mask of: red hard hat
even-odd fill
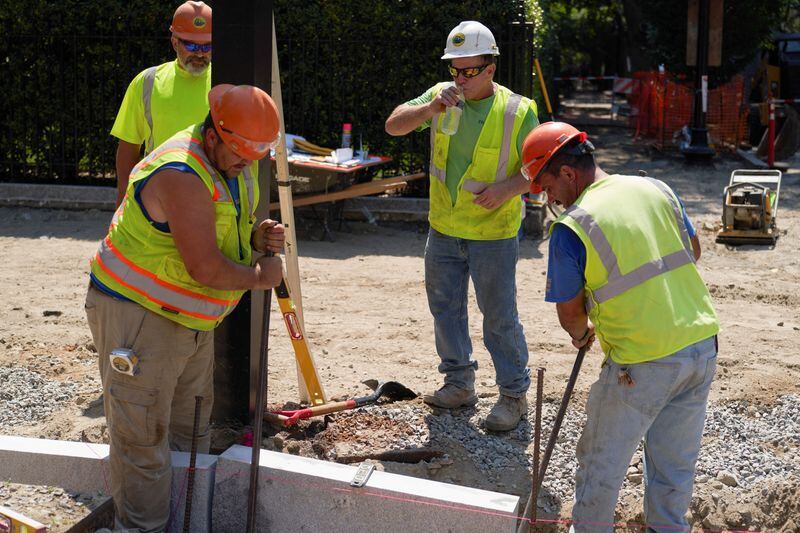
[[[547,122],[540,125],[530,132],[523,143],[522,150],[522,163],[521,172],[531,183],[531,192],[541,192],[540,187],[535,182],[548,161],[562,148],[575,138],[584,143],[587,139],[587,134],[564,122]]]
[[[270,96],[262,90],[254,86],[222,84],[212,88],[208,95],[210,111],[216,130],[224,143],[238,156],[250,160],[258,160],[264,157],[280,135],[279,115],[276,105]]]
[[[170,31],[178,38],[202,44],[211,42],[212,38],[212,8],[201,1],[187,1],[179,6],[175,11]]]

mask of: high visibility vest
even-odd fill
[[[670,188],[658,179],[613,175],[592,183],[580,196],[554,223],[566,225],[577,234],[586,248],[585,291],[587,309],[604,353],[618,364],[634,364],[658,359],[718,333],[719,323],[708,291],[695,265],[693,252],[679,201]]]
[[[187,125],[203,121],[208,111],[207,95],[211,85],[211,66],[199,78],[191,78],[192,82],[189,86],[181,84],[181,87],[192,87],[191,91],[183,92],[179,95],[175,94],[176,77],[180,76],[179,71],[180,67],[177,60],[159,65],[150,67],[142,72],[142,107],[148,130],[148,135],[145,141],[145,154],[150,153],[162,141]],[[158,104],[158,112],[160,139],[155,136],[153,115],[154,99],[163,99]],[[162,93],[154,90],[157,78],[158,77]],[[176,96],[180,96],[180,103],[176,104]]]
[[[455,237],[476,240],[492,240],[514,237],[518,232],[521,221],[521,198],[515,195],[496,209],[490,210],[474,204],[474,192],[482,190],[488,184],[504,181],[519,171],[520,161],[516,140],[526,114],[532,104],[531,100],[514,93],[505,87],[495,84],[495,98],[475,145],[471,163],[460,180],[455,205],[446,184],[446,168],[451,136],[442,133],[440,126],[441,113],[433,117],[430,130],[431,156],[429,169],[430,179],[430,204],[429,221],[432,228],[441,233]],[[440,83],[434,89],[434,98],[450,83]]]
[[[228,186],[211,164],[203,150],[201,125],[199,124],[176,134],[137,164],[132,171],[124,201],[113,217],[108,234],[103,240],[91,262],[91,273],[105,286],[151,311],[192,329],[211,330],[236,306],[244,290],[220,290],[201,285],[190,276],[171,234],[155,228],[146,217],[133,195],[136,184],[167,163],[176,162],[187,164],[199,175],[214,203],[215,214],[216,244],[227,258],[241,265],[250,265],[252,257],[250,238],[255,219],[255,208],[259,198],[256,161],[237,177],[241,199],[239,216]]]

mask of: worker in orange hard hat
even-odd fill
[[[212,8],[201,1],[187,1],[176,9],[170,27],[172,46],[176,54],[176,60],[145,69],[136,76],[128,87],[110,134],[119,139],[116,155],[117,187],[117,205],[121,204],[131,170],[141,158],[143,150],[145,155],[178,131],[192,124],[202,121],[208,111],[207,96],[211,86]]]
[[[545,301],[555,303],[559,322],[576,348],[589,348],[597,338],[605,356],[598,381],[592,385],[586,405],[587,420],[578,447],[572,529],[577,532],[611,531],[618,494],[637,446],[644,441],[645,522],[663,530],[690,530],[685,516],[689,506],[706,411],[706,402],[715,371],[719,323],[708,291],[694,263],[700,258],[700,242],[678,196],[665,182],[645,176],[610,175],[598,167],[587,134],[564,122],[549,122],[536,127],[525,139],[522,149],[522,171],[534,186],[541,186],[550,200],[567,208],[551,226]]]
[[[283,279],[281,258],[267,255],[254,260],[254,252],[281,252],[284,243],[283,226],[267,219],[255,225],[258,198],[257,161],[266,156],[280,135],[279,116],[274,102],[263,90],[250,86],[217,85],[208,93],[209,108],[205,121],[183,129],[158,146],[133,168],[123,203],[118,209],[107,233],[91,262],[90,285],[86,299],[87,318],[99,357],[105,410],[109,428],[111,485],[118,527],[142,531],[163,531],[170,516],[170,450],[188,451],[191,445],[196,396],[201,396],[198,450],[206,454],[210,444],[209,424],[213,398],[213,330],[234,309],[245,290],[274,288]]]

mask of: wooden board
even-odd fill
[[[378,194],[399,188],[404,186],[410,181],[425,177],[425,173],[419,173],[410,175],[400,176],[353,185],[343,190],[327,193],[301,197],[294,200],[293,205],[296,207],[336,201],[354,197]],[[271,209],[280,205],[276,202],[269,205]]]

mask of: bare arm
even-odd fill
[[[701,254],[701,247],[699,238],[696,234],[695,236],[691,238],[691,243],[695,261],[699,261]]]
[[[278,285],[282,277],[282,264],[279,257],[261,257],[253,267],[238,264],[225,257],[217,246],[213,202],[207,189],[201,180],[193,174],[171,170],[166,170],[153,176],[143,190],[142,198],[146,208],[154,220],[168,222],[177,248],[189,273],[198,283],[212,288],[225,290],[270,288]]]
[[[118,146],[116,154],[117,190],[117,195],[116,206],[119,207],[125,194],[127,187],[130,173],[133,168],[140,160],[140,146],[130,143],[126,141],[120,140]]]
[[[435,115],[444,111],[447,106],[452,106],[458,104],[458,91],[453,87],[448,87],[443,90],[428,104],[411,106],[412,105],[402,104],[397,106],[386,121],[385,126],[385,130],[389,135],[396,136],[400,136],[405,135],[411,132]]]
[[[530,188],[530,183],[521,173],[517,173],[508,179],[501,182],[497,182],[490,185],[479,194],[475,195],[474,203],[488,209],[495,209],[510,199],[515,196],[519,196],[524,193],[529,192]]]
[[[556,303],[556,307],[559,320],[562,327],[570,336],[573,344],[576,348],[580,348],[587,344],[590,347],[594,339],[594,326],[589,322],[584,303],[585,295],[583,289],[574,298],[568,301]]]

